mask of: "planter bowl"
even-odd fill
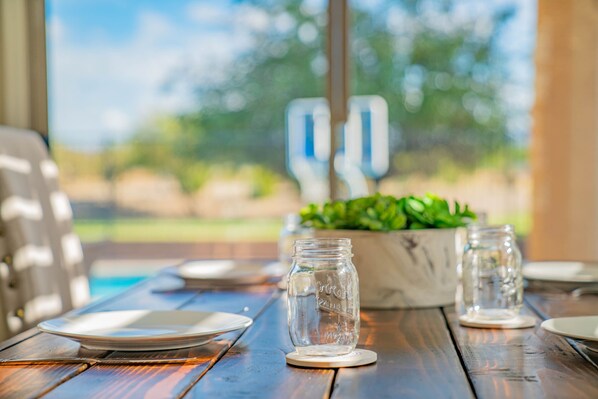
[[[360,284],[360,300],[362,308],[414,308],[443,306],[454,303],[457,283],[456,229],[426,229],[424,230],[407,230],[391,232],[377,232],[354,230],[315,230],[315,237],[350,238],[353,246],[353,260],[359,276]]]

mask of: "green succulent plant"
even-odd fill
[[[383,231],[427,229],[432,228],[452,228],[465,226],[467,222],[476,219],[476,214],[468,208],[468,204],[462,207],[456,200],[452,210],[447,200],[432,194],[427,194],[421,197],[411,195],[399,198],[393,196],[377,194],[376,195],[341,201],[327,202],[322,205],[311,204],[302,209],[300,213],[303,225],[319,229],[337,229],[360,230]]]

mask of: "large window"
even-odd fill
[[[272,241],[276,240],[282,214],[297,211],[305,200],[295,179],[289,175],[285,157],[285,113],[292,100],[324,98],[328,67],[326,55],[326,2],[322,0],[188,1],[169,2],[150,0],[128,2],[47,0],[51,146],[62,170],[65,187],[76,208],[77,230],[84,241]],[[515,222],[521,233],[528,231],[530,185],[527,158],[532,96],[535,1],[504,0],[485,2],[466,0],[374,1],[350,1],[351,90],[355,96],[379,96],[388,104],[389,170],[382,176],[366,170],[369,189],[394,194],[433,192],[469,203],[495,221]]]
[[[296,186],[285,172],[285,108],[294,98],[323,97],[325,88],[326,59],[325,52],[326,4],[320,1],[286,2],[191,1],[169,2],[147,0],[122,3],[108,1],[76,2],[61,0],[48,0],[48,15],[52,146],[63,173],[65,187],[74,203],[78,230],[84,240],[169,241],[276,240],[282,214],[298,210],[301,204]]]

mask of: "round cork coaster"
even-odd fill
[[[460,326],[479,328],[513,329],[517,329],[534,327],[536,324],[536,320],[533,316],[520,315],[511,319],[497,320],[482,320],[468,317],[466,314],[459,317]]]
[[[293,352],[286,355],[286,362],[291,365],[302,367],[317,368],[331,368],[354,367],[370,364],[377,361],[377,353],[372,351],[363,349],[355,349],[354,351],[346,355],[334,356],[316,356],[300,355],[296,352]]]

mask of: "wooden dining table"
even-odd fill
[[[0,398],[7,398],[205,398],[489,398],[598,398],[598,358],[578,343],[544,331],[540,326],[542,320],[554,317],[598,314],[598,295],[575,297],[566,292],[548,291],[526,292],[523,314],[534,316],[537,322],[535,328],[504,330],[460,327],[454,306],[421,309],[361,310],[361,332],[358,346],[378,352],[376,364],[353,368],[327,369],[302,368],[286,365],[285,355],[293,350],[287,327],[286,293],[273,283],[234,290],[189,290],[157,292],[172,277],[160,274],[134,286],[121,294],[95,302],[75,313],[132,309],[220,311],[243,314],[255,319],[250,327],[221,335],[207,344],[188,349],[148,352],[91,351],[71,340],[32,329],[0,344]]]

